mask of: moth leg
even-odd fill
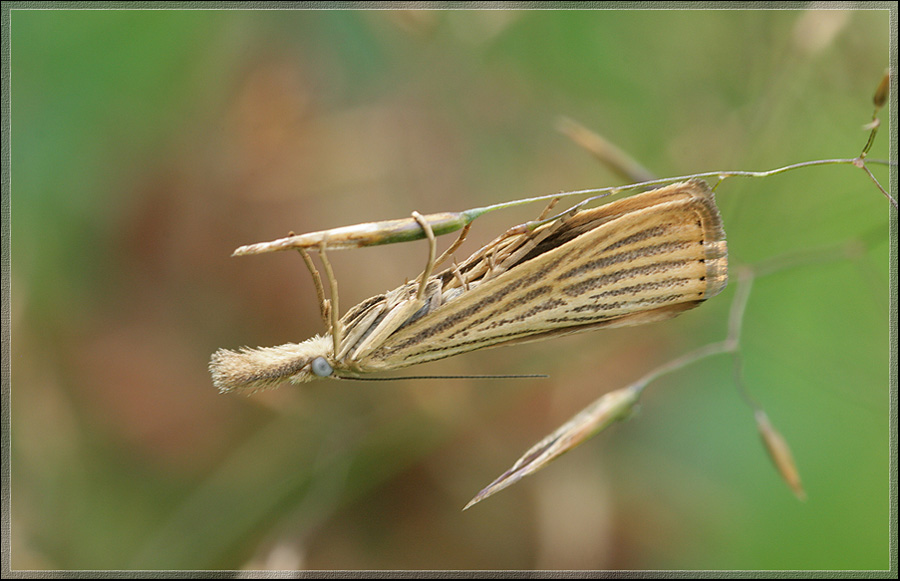
[[[342,332],[339,314],[338,291],[337,282],[331,266],[326,254],[326,239],[322,239],[319,244],[319,254],[322,261],[325,274],[329,284],[331,300],[330,305],[330,319],[333,342],[334,354],[340,353],[341,336]]]
[[[486,256],[487,268],[487,272],[483,276],[481,281],[485,281],[500,273],[497,270],[498,265],[496,259],[496,248],[493,248]]]
[[[499,264],[505,270],[517,263],[523,257],[549,236],[558,231],[567,224],[567,221],[577,214],[580,204],[554,217],[545,227],[532,230],[528,230],[523,236],[522,241],[515,251],[507,254]],[[558,199],[553,200],[541,214],[535,222],[540,222],[546,219],[546,215],[551,211]]]
[[[537,221],[541,221],[545,219],[550,212],[556,205],[559,202],[560,198],[558,197],[552,199],[547,206],[542,212],[537,219]]]
[[[431,275],[435,265],[436,249],[436,239],[430,225],[417,211],[413,211],[412,216],[419,224],[425,233],[429,243],[429,255],[425,269],[420,276],[416,298],[418,301],[422,301],[425,294],[426,284]]]
[[[387,307],[387,301],[383,301],[373,306],[359,318],[354,321],[344,329],[346,335],[342,337],[342,351],[336,354],[335,361],[345,361],[353,350],[363,341],[365,337],[371,333],[375,327],[376,322],[384,318]]]
[[[559,228],[561,223],[557,222],[543,229],[533,229],[529,227],[530,224],[541,223],[558,203],[560,198],[553,198],[534,221],[525,223],[510,229],[490,245],[482,249],[480,258],[484,259],[488,267],[484,275],[485,281],[503,272],[513,265],[523,256],[532,249],[551,232]]]
[[[331,326],[329,314],[330,310],[330,302],[326,297],[320,274],[316,268],[308,252],[303,248],[297,248],[302,257],[312,277],[316,291],[320,309],[320,313],[327,328]]]
[[[454,243],[446,250],[442,254],[435,262],[435,267],[439,266],[442,263],[454,252],[458,249],[465,239],[471,227],[471,222],[465,225]]]
[[[469,287],[468,281],[464,278],[458,265],[454,260],[454,264],[452,268],[452,272],[456,280],[457,280],[461,287],[468,291]]]
[[[370,329],[367,333],[358,343],[348,350],[345,362],[351,366],[361,362],[364,369],[366,365],[365,359],[372,352],[380,347],[389,336],[403,326],[408,324],[438,307],[441,301],[441,285],[439,279],[431,279],[426,286],[426,298],[418,299],[409,287],[400,287],[386,296],[384,316],[375,320],[369,325]]]

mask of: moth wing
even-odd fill
[[[403,367],[491,346],[526,341],[601,327],[628,325],[673,317],[721,291],[727,281],[727,253],[721,219],[712,194],[705,182],[693,180],[620,200],[576,215],[581,234],[526,259],[496,277],[482,283],[387,337],[383,344],[358,363],[361,369],[374,371]]]

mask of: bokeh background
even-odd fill
[[[8,14],[11,49],[11,568],[20,569],[883,569],[889,567],[889,205],[863,173],[849,166],[816,167],[766,179],[729,179],[718,190],[733,268],[799,252],[813,255],[756,282],[745,319],[742,351],[746,384],[791,445],[810,498],[799,503],[773,470],[735,385],[728,356],[707,360],[650,385],[638,414],[571,452],[541,472],[463,513],[461,507],[533,444],[590,402],[692,348],[723,338],[735,285],[693,312],[664,323],[468,354],[414,369],[429,374],[548,373],[550,379],[409,381],[372,384],[326,381],[244,397],[217,395],[206,370],[214,349],[296,342],[322,331],[313,285],[295,253],[230,259],[238,245],[358,222],[474,207],[524,197],[622,182],[556,129],[562,115],[612,139],[660,177],[716,170],[760,170],[812,159],[856,156],[865,142],[873,92],[890,61],[888,11],[451,11],[159,10],[15,11]],[[423,242],[333,253],[343,309],[419,274],[427,251]],[[542,208],[530,205],[477,220],[461,257]],[[871,157],[889,157],[888,111]],[[889,171],[872,169],[885,184]]]

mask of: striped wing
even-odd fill
[[[381,346],[357,363],[360,370],[371,371],[403,367],[486,347],[609,326],[629,325],[672,317],[719,293],[727,283],[727,255],[724,231],[713,194],[704,181],[693,180],[638,195],[573,215],[557,227],[557,232],[539,244],[532,252],[500,275],[482,283],[391,334]]]

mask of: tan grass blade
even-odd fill
[[[628,416],[639,398],[639,390],[625,388],[604,395],[579,413],[543,440],[530,449],[508,470],[480,492],[465,506],[464,510],[541,469],[548,463],[595,435],[616,421]]]

